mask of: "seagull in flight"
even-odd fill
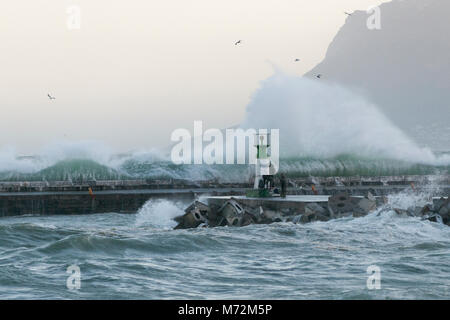
[[[322,74],[317,74],[316,76],[319,80],[322,76]]]
[[[296,58],[295,61],[296,62],[300,61],[300,59]]]
[[[240,44],[242,40],[237,40],[239,41],[235,42],[235,46],[236,45]]]
[[[57,99],[49,94],[46,95],[48,96],[50,100],[52,100]]]
[[[353,14],[346,12],[343,13],[349,16],[351,16]]]

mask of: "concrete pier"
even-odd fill
[[[329,195],[292,195],[285,198],[278,197],[264,198],[251,198],[244,196],[216,196],[208,197],[207,200],[208,205],[212,207],[221,207],[229,200],[234,199],[240,203],[246,206],[251,207],[263,207],[272,210],[291,209],[295,209],[300,212],[303,212],[306,205],[310,203],[319,203],[328,204]]]
[[[166,189],[134,190],[121,190],[93,191],[92,196],[88,191],[30,192],[7,192],[0,193],[0,217],[4,216],[27,215],[54,215],[108,213],[112,212],[121,213],[136,213],[149,199],[174,199],[188,202],[194,200],[197,195],[206,194],[240,194],[246,190],[242,189],[219,188],[215,189],[194,188],[192,189]]]
[[[238,198],[254,186],[252,182],[232,183],[225,183],[217,180],[199,181],[191,181],[170,179],[164,180],[146,179],[136,180],[86,181],[76,183],[69,181],[34,181],[0,182],[0,216],[8,216],[34,214],[44,215],[55,214],[84,214],[113,212],[134,213],[148,200],[164,198],[191,201],[195,200],[197,196],[204,195],[212,196],[211,203],[223,201],[219,196],[234,196]],[[327,202],[328,197],[323,195],[335,195],[341,193],[347,193],[353,196],[366,196],[369,192],[376,196],[382,196],[406,190],[417,192],[425,192],[440,196],[447,196],[450,192],[450,175],[438,176],[401,176],[379,177],[324,177],[290,178],[288,182],[287,199],[274,198],[269,201],[264,199],[266,208],[287,208],[292,206],[301,209],[310,202],[319,203]],[[258,207],[259,198],[244,200],[251,207]],[[318,196],[314,195],[311,186],[314,186]]]

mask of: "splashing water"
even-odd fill
[[[278,71],[273,76],[261,83],[261,88],[256,92],[247,108],[247,114],[242,126],[246,128],[265,128],[280,129],[280,154],[289,157],[302,157],[331,158],[343,155],[350,155],[371,158],[385,158],[434,165],[450,165],[450,155],[437,156],[429,149],[419,147],[400,130],[393,125],[374,105],[368,102],[362,97],[344,88],[311,79],[288,76]]]
[[[150,227],[162,229],[172,229],[177,223],[172,219],[184,213],[183,206],[182,204],[177,203],[167,200],[148,200],[143,206],[136,215],[136,220],[135,224],[139,227]]]
[[[433,153],[430,149],[417,146],[413,141],[397,128],[373,105],[360,96],[346,89],[320,81],[284,75],[277,70],[273,76],[262,82],[247,108],[247,114],[240,127],[247,128],[280,128],[280,170],[290,177],[319,176],[352,176],[419,175],[448,174],[450,170],[450,152]],[[216,179],[226,182],[247,182],[255,171],[251,166],[233,165],[176,165],[171,162],[168,150],[140,150],[119,154],[101,142],[91,141],[83,141],[75,142],[65,141],[52,143],[42,148],[38,155],[30,157],[19,157],[15,149],[11,147],[0,149],[0,180],[18,181],[23,180],[50,180],[95,179],[100,180],[123,179],[158,178],[188,179],[192,181]]]

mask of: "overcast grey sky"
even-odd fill
[[[322,60],[328,45],[347,17],[343,11],[363,10],[386,1],[376,0],[229,0],[225,1],[205,0],[176,0],[160,1],[138,0],[74,0],[70,1],[52,0],[18,0],[3,3],[0,12],[1,53],[0,58],[0,103],[2,110],[0,121],[0,147],[13,144],[22,153],[31,153],[52,140],[100,140],[118,150],[164,146],[169,143],[170,134],[175,128],[185,127],[191,129],[194,120],[203,120],[206,127],[229,127],[242,121],[246,106],[260,82],[273,74],[271,62],[289,74],[302,75]],[[67,28],[67,8],[74,5],[81,9],[81,29],[72,31]],[[57,98],[51,102],[47,97],[48,92]],[[240,39],[243,43],[237,47],[233,43]],[[296,57],[300,62],[294,63]]]

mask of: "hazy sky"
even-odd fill
[[[174,0],[157,1],[141,0],[69,0],[17,0],[3,3],[0,12],[0,103],[3,115],[0,119],[0,149],[6,145],[16,146],[21,153],[34,152],[51,140],[99,140],[121,151],[167,145],[174,129],[184,127],[192,130],[193,120],[203,120],[206,127],[230,127],[242,121],[246,106],[261,81],[273,73],[271,62],[290,74],[302,75],[323,59],[328,45],[347,17],[343,11],[363,10],[386,1],[376,0]],[[67,26],[69,15],[65,10],[74,5],[82,9],[80,30],[69,30]],[[47,97],[48,92],[57,98],[51,102]],[[240,39],[243,43],[235,47],[234,42]]]

